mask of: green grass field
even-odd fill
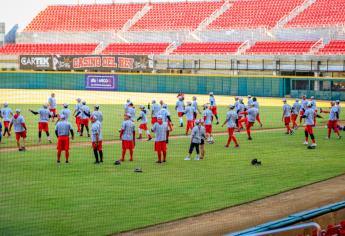
[[[120,144],[104,145],[105,161],[102,165],[94,165],[91,147],[76,147],[71,150],[70,164],[56,164],[56,150],[37,149],[31,148],[26,153],[14,152],[0,152],[0,235],[105,235],[173,220],[211,211],[247,202],[345,173],[344,150],[344,140],[339,140],[334,137],[330,140],[325,140],[326,128],[315,128],[318,147],[314,150],[307,150],[302,143],[305,137],[301,127],[294,136],[286,135],[280,130],[275,130],[253,133],[253,141],[249,142],[244,132],[237,135],[240,145],[239,149],[224,149],[227,136],[217,136],[215,145],[206,145],[206,159],[202,161],[183,161],[189,146],[189,138],[171,139],[168,148],[168,163],[160,165],[156,164],[156,155],[153,150],[153,142],[138,142],[135,151],[134,162],[126,162],[119,166],[114,166],[113,162],[120,157]],[[104,135],[107,140],[118,139],[117,131],[121,124],[122,114],[122,106],[101,106],[105,116]],[[282,128],[280,108],[263,107],[260,112],[265,128]],[[37,118],[27,112],[28,106],[21,105],[29,127],[29,144],[37,143]],[[252,167],[249,162],[253,158],[259,158],[264,164],[260,167]],[[15,145],[13,137],[9,140],[5,138],[4,143],[0,145],[0,149]],[[222,122],[227,108],[220,106],[219,111]],[[184,133],[184,129],[176,127],[173,134],[180,135]],[[135,167],[141,167],[144,173],[133,173]],[[215,126],[215,132],[225,131],[225,127]],[[86,137],[77,137],[76,141],[89,141]],[[178,125],[175,113],[171,112],[176,126]],[[35,109],[40,106],[30,106]]]

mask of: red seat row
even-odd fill
[[[338,54],[345,54],[345,40],[332,40],[334,41],[330,41],[329,44],[325,45],[325,47],[319,50],[318,54],[333,54],[331,55]]]
[[[242,42],[223,42],[219,43],[182,43],[178,48],[173,51],[173,54],[233,54],[237,52]]]
[[[167,48],[169,45],[169,43],[112,43],[114,44],[110,44],[103,50],[102,54],[124,54],[139,55],[160,54],[164,53]]]
[[[87,54],[92,54],[96,48],[98,44],[7,44],[0,49],[0,54],[8,54],[13,55],[11,54],[17,55],[22,54],[39,55],[48,54],[75,55],[82,54],[80,55]]]
[[[257,42],[250,48],[245,52],[248,54],[304,54],[309,52],[314,44],[317,42],[315,41],[277,41],[271,42],[268,41],[264,42]]]

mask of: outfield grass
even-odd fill
[[[123,106],[119,105],[101,105],[101,109],[104,117],[103,128],[103,136],[104,140],[118,140],[119,136],[118,131],[121,126],[123,119]],[[17,107],[22,110],[22,114],[25,118],[28,129],[27,145],[38,144],[38,116],[33,115],[28,109],[38,110],[42,105],[12,104],[11,106],[14,111]],[[278,107],[261,107],[260,112],[260,116],[265,128],[276,128],[285,127],[281,120],[282,108]],[[181,135],[185,134],[185,128],[179,128],[179,120],[173,106],[170,106],[171,117],[175,128],[171,135]],[[16,145],[14,135],[10,139],[4,138],[4,140],[0,147],[15,147]],[[224,122],[228,108],[224,106],[219,106],[218,111],[221,123]],[[54,142],[56,142],[55,134],[54,133],[55,123],[49,122],[49,128]],[[213,125],[213,132],[225,132],[227,128],[222,128],[221,125]],[[86,132],[85,130],[84,137],[77,137],[75,141],[78,142],[82,142],[89,141],[89,138],[85,137]],[[328,114],[322,114],[323,119],[318,119],[318,122],[325,122],[328,118]],[[73,125],[76,132],[75,118],[70,116],[70,121]],[[42,143],[48,143],[44,132],[42,136]],[[61,104],[57,109],[58,114],[62,108]],[[341,119],[345,120],[345,113],[343,112]],[[256,122],[254,129],[260,128]],[[139,110],[137,105],[137,117],[139,114]],[[70,108],[72,113],[74,108],[71,106]],[[136,122],[136,126],[139,126],[140,122]],[[93,110],[93,105],[89,105],[92,110]],[[151,116],[149,114],[149,122]],[[185,117],[184,118],[185,125],[186,124]]]
[[[105,161],[102,165],[94,165],[91,148],[79,147],[71,150],[71,164],[56,164],[55,150],[0,153],[0,235],[104,235],[168,221],[227,207],[257,199],[321,180],[345,173],[344,149],[344,140],[333,139],[325,141],[326,129],[318,127],[316,134],[318,145],[317,150],[307,150],[302,143],[304,141],[302,128],[294,136],[286,135],[281,131],[272,131],[253,134],[254,141],[248,142],[244,133],[238,134],[240,149],[224,148],[227,136],[217,136],[215,145],[206,145],[206,161],[183,161],[189,146],[189,138],[171,139],[169,146],[168,163],[160,165],[155,164],[156,157],[153,148],[153,142],[137,142],[134,163],[126,162],[119,166],[114,166],[112,162],[120,157],[120,144],[104,145]],[[270,115],[280,117],[279,110],[269,108],[263,113],[263,117]],[[261,167],[250,167],[250,160],[255,157],[264,162]],[[265,126],[274,127],[282,126],[279,121],[265,122]],[[114,129],[118,129],[121,115],[114,116]],[[134,167],[141,167],[144,173],[133,173]],[[107,131],[106,137],[112,137],[112,131]],[[107,121],[106,125],[111,125],[113,121]],[[175,133],[183,133],[178,128]],[[220,112],[226,112],[223,107]],[[116,114],[115,108],[112,113]]]

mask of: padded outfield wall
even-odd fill
[[[90,90],[88,89],[134,92],[171,93],[175,93],[180,90],[185,93],[196,94],[205,94],[212,91],[216,94],[223,95],[234,95],[245,96],[249,94],[254,96],[269,97],[281,97],[288,95],[296,96],[301,94],[314,95],[319,99],[338,99],[345,100],[345,91],[331,91],[332,86],[335,81],[345,84],[345,79],[331,79],[292,77],[281,77],[277,76],[273,77],[253,76],[223,76],[219,75],[211,76],[194,75],[150,74],[116,73],[103,73],[55,72],[32,72],[16,71],[10,72],[4,71],[0,73],[0,88],[21,89],[51,89],[74,90]],[[111,78],[111,85],[103,84],[104,88],[97,89],[100,87],[92,88],[88,82],[93,81],[92,78],[106,78],[106,81]],[[315,89],[323,88],[323,82],[309,82],[312,81],[323,81],[327,81],[328,91],[313,91]]]

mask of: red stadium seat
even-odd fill
[[[13,54],[17,55],[22,54],[39,55],[48,54],[73,55],[84,54],[92,54],[98,44],[8,44],[1,48],[0,49],[0,54],[9,54],[9,55]]]

